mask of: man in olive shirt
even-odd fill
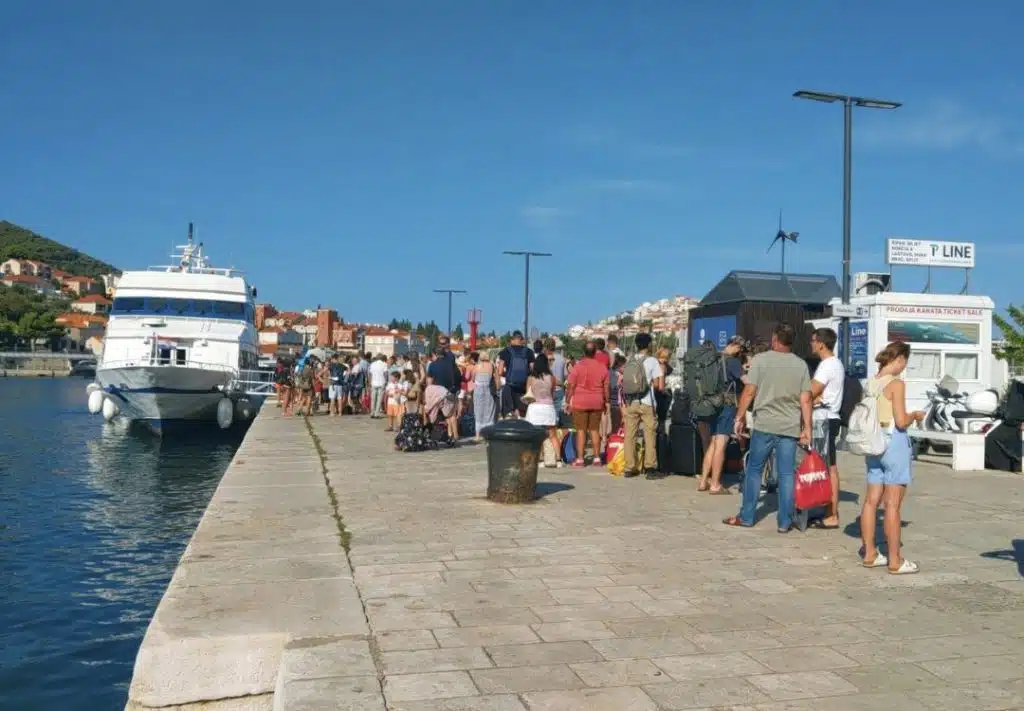
[[[788,324],[780,324],[774,329],[770,351],[755,356],[747,375],[747,381],[738,404],[735,425],[736,434],[742,436],[746,429],[746,411],[753,403],[753,430],[750,436],[741,508],[738,515],[724,520],[725,525],[753,527],[763,469],[767,460],[774,452],[778,483],[778,507],[777,514],[778,532],[785,533],[791,529],[794,510],[794,487],[797,443],[808,446],[811,438],[811,417],[812,405],[810,375],[806,362],[791,352],[795,331]]]

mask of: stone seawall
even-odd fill
[[[176,711],[272,711],[276,688],[291,679],[331,675],[329,670],[338,665],[367,665],[373,675],[369,653],[367,620],[353,582],[340,525],[313,435],[302,418],[282,418],[275,407],[266,407],[253,423],[208,506],[151,621],[136,660],[126,709],[172,709]]]

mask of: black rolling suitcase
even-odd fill
[[[673,469],[671,440],[665,424],[660,424],[657,431],[656,441],[657,463],[658,472],[664,474],[673,474]]]
[[[669,447],[672,473],[690,476],[700,475],[702,469],[703,447],[697,428],[693,423],[673,423],[669,430]]]

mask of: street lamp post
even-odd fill
[[[525,284],[524,307],[524,338],[530,339],[529,326],[529,306],[530,302],[529,298],[530,288],[530,263],[531,257],[551,257],[552,253],[544,253],[532,251],[512,251],[506,250],[502,254],[513,256],[521,256],[525,257]]]
[[[447,327],[448,325],[447,333],[450,338],[452,334],[452,298],[453,294],[464,294],[469,293],[465,290],[449,289],[435,289],[434,293],[444,293],[448,295],[448,310],[447,314],[448,320]]]
[[[843,213],[842,304],[848,304],[850,299],[852,250],[851,245],[851,194],[852,172],[852,120],[854,107],[893,110],[903,105],[897,102],[839,94],[801,90],[792,95],[797,98],[829,103],[842,102],[844,109],[843,195]],[[842,317],[841,362],[849,369],[850,340],[849,335],[849,318]]]

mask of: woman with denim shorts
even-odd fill
[[[879,423],[887,433],[888,444],[884,454],[866,457],[867,489],[860,518],[861,533],[863,542],[863,566],[871,568],[887,566],[889,573],[901,575],[917,573],[919,569],[917,564],[901,556],[901,506],[911,479],[912,446],[906,428],[924,419],[925,413],[920,411],[906,412],[905,383],[900,377],[906,367],[910,352],[909,344],[893,341],[875,357],[880,369],[876,376],[869,379],[865,390],[866,396],[876,396]],[[877,510],[880,503],[885,506],[883,528],[888,545],[888,557],[880,552],[876,545]]]

